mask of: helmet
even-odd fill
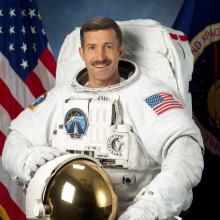
[[[115,220],[117,215],[118,200],[110,179],[106,173],[97,162],[90,158],[83,156],[84,157],[73,155],[64,155],[47,163],[38,169],[28,186],[26,197],[26,214],[28,219],[74,220],[82,220],[86,219],[95,220]],[[45,173],[49,174],[47,178]]]

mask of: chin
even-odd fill
[[[110,75],[105,71],[106,72],[102,71],[104,72],[99,71],[101,72],[97,72],[96,71],[95,76],[96,79],[101,81],[106,80],[110,80],[112,77],[112,75]]]

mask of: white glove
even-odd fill
[[[129,206],[127,210],[117,219],[119,220],[154,220],[156,219],[150,211],[147,205],[147,201],[143,200],[145,199],[140,199],[140,200],[133,204],[134,205]]]
[[[32,177],[39,167],[46,163],[46,162],[54,159],[54,158],[59,156],[63,154],[63,152],[61,152],[55,148],[51,147],[45,147],[39,146],[41,147],[32,147],[26,150],[29,152],[25,152],[24,156],[20,155],[22,156],[18,159],[20,160],[24,160],[17,163],[18,165],[16,169],[17,170],[18,178],[24,183],[28,183]]]

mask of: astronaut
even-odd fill
[[[81,47],[79,49],[79,54],[83,62],[71,57],[72,68],[67,67],[61,71],[60,65],[65,67],[65,58],[58,61],[58,78],[62,79],[68,71],[71,76],[63,85],[59,84],[46,94],[42,96],[19,115],[10,125],[10,132],[5,143],[2,158],[4,168],[21,184],[27,184],[39,167],[59,156],[68,153],[85,155],[99,161],[112,180],[118,196],[119,206],[118,220],[140,220],[173,219],[183,211],[190,207],[192,200],[192,188],[198,184],[201,178],[203,167],[203,158],[202,154],[203,144],[200,132],[192,119],[188,99],[183,98],[180,84],[175,83],[175,87],[171,86],[175,80],[165,77],[165,81],[158,80],[162,75],[151,77],[152,68],[144,65],[148,62],[143,56],[144,52],[140,45],[135,45],[132,51],[125,51],[122,41],[122,33],[120,27],[113,20],[103,17],[94,17],[87,21],[80,30]],[[172,62],[168,62],[161,54],[153,55],[151,51],[147,51],[151,56],[152,65],[156,63],[152,58],[157,57],[159,61],[157,65],[162,73],[164,69],[166,74],[174,72]],[[141,55],[135,60],[122,59],[126,52],[131,58],[136,50]],[[177,43],[184,59],[187,59],[182,47]],[[165,54],[172,60],[171,54],[164,50]],[[150,22],[149,27],[157,23]],[[189,44],[184,39],[184,44]],[[79,29],[73,33],[79,33]],[[179,64],[174,60],[175,65]],[[135,22],[130,23],[134,26]],[[178,78],[177,71],[175,75]],[[81,66],[82,62],[85,66]]]

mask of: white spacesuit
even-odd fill
[[[7,138],[3,153],[3,164],[6,170],[20,182],[28,182],[35,171],[48,160],[67,152],[75,154],[84,154],[99,160],[111,178],[119,198],[119,214],[127,209],[127,211],[119,217],[120,220],[135,219],[143,220],[164,219],[171,219],[190,207],[192,200],[192,189],[200,181],[203,168],[203,161],[201,149],[203,145],[200,133],[191,117],[190,100],[178,82],[173,89],[172,84],[166,85],[166,77],[160,80],[151,76],[153,70],[147,68],[150,62],[155,64],[156,60],[149,61],[148,65],[143,66],[143,57],[136,56],[136,60],[121,60],[119,64],[119,72],[121,76],[121,82],[110,87],[102,88],[90,88],[83,86],[87,81],[87,74],[80,64],[72,71],[76,73],[73,80],[68,79],[66,83],[61,83],[49,92],[41,97],[15,119],[10,126],[11,132]],[[159,55],[155,53],[154,58],[158,56],[158,60],[164,65],[164,70],[172,72],[171,63],[168,68]],[[65,65],[65,56],[64,59],[59,58],[58,73]],[[175,80],[179,77],[177,73],[182,69],[177,67]],[[121,23],[122,30],[128,24]],[[150,26],[158,24],[151,21]],[[133,56],[128,53],[127,59]],[[166,51],[167,56],[172,56]],[[173,62],[178,66],[176,60]],[[130,24],[134,26],[134,22]]]

